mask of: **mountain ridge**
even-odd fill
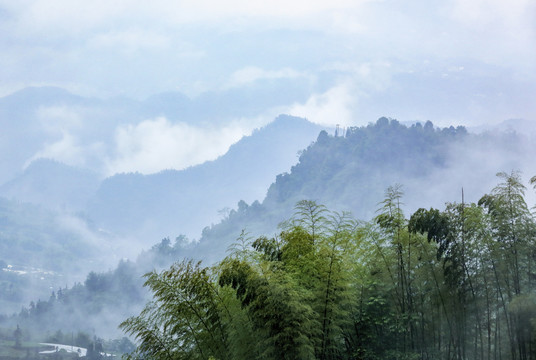
[[[536,168],[530,160],[530,154],[536,150],[536,143],[518,133],[499,133],[471,134],[462,126],[455,127],[437,128],[428,120],[425,124],[417,123],[407,127],[396,120],[383,117],[376,122],[362,127],[352,127],[342,136],[333,136],[324,131],[320,133],[316,141],[301,153],[298,163],[293,166],[289,172],[278,175],[275,182],[271,184],[262,202],[255,202],[250,205],[244,202],[219,223],[205,228],[199,243],[199,248],[192,251],[189,255],[214,262],[224,256],[226,250],[245,230],[247,236],[255,237],[264,234],[277,234],[277,224],[291,216],[295,204],[301,200],[312,200],[338,211],[348,211],[358,218],[365,219],[372,218],[388,187],[400,183],[406,194],[404,198],[405,207],[412,211],[427,198],[431,205],[440,207],[442,203],[460,194],[463,186],[468,201],[477,201],[486,188],[492,188],[496,172],[519,169],[530,175],[536,173]]]
[[[288,168],[295,162],[288,151],[296,152],[311,141],[322,128],[303,119],[282,115],[271,123],[232,145],[226,153],[215,160],[180,170],[166,170],[155,174],[147,175],[136,173],[115,175],[103,181],[95,197],[88,210],[89,216],[104,224],[121,232],[152,218],[168,217],[165,221],[168,225],[167,230],[174,233],[160,232],[161,237],[185,234],[190,237],[208,224],[215,222],[219,218],[218,211],[231,206],[241,199],[251,201],[264,197],[263,193],[276,175]],[[173,203],[187,205],[190,209],[182,211],[182,215],[188,218],[185,222],[178,214],[169,216],[169,212],[181,212]],[[202,221],[191,218],[195,214],[205,214]],[[146,229],[142,232],[149,234],[152,230]],[[118,219],[114,214],[122,214]]]

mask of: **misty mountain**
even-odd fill
[[[220,222],[204,228],[199,243],[187,244],[181,237],[172,248],[167,238],[137,258],[138,269],[121,262],[115,271],[90,273],[83,284],[78,284],[48,300],[38,302],[41,307],[31,307],[10,320],[14,324],[23,317],[26,326],[64,326],[71,329],[83,319],[84,314],[91,314],[91,321],[84,325],[92,326],[99,332],[109,331],[120,320],[112,315],[127,294],[123,316],[139,306],[144,293],[138,288],[141,269],[158,268],[187,257],[204,260],[208,263],[225,257],[227,248],[246,230],[245,237],[276,234],[278,224],[292,215],[296,202],[303,199],[311,199],[338,211],[349,211],[366,221],[374,216],[388,186],[398,183],[404,186],[403,206],[407,214],[415,211],[417,207],[441,207],[444,201],[461,198],[461,187],[465,190],[465,202],[476,201],[496,183],[495,173],[502,170],[521,169],[528,177],[536,173],[531,157],[535,143],[529,138],[514,132],[471,134],[463,127],[435,128],[431,122],[406,126],[393,119],[382,118],[368,126],[348,128],[345,133],[330,134],[314,129],[316,140],[299,153],[298,161],[286,172],[280,173],[272,184],[264,189],[265,199],[261,202],[250,199],[239,201],[237,209],[228,209]],[[235,189],[244,186],[254,194],[253,189],[243,184],[254,183],[272,149],[280,149],[282,145],[275,141],[291,142],[297,131],[307,124],[306,120],[282,116],[270,126],[260,130],[231,147],[228,153],[217,160],[181,171],[168,171],[153,175],[124,174],[104,180],[96,199],[108,199],[109,203],[94,203],[93,215],[103,212],[99,222],[120,214],[125,220],[135,215],[131,224],[123,220],[124,231],[141,231],[141,224],[135,224],[146,216],[165,225],[165,213],[159,206],[178,212],[167,221],[181,222],[181,216],[189,220],[188,214],[207,205],[197,205],[214,197],[225,196],[224,186],[235,185]],[[289,138],[266,136],[271,131],[277,133],[283,129]],[[64,322],[51,321],[66,310],[69,314]],[[105,213],[107,206],[114,207],[119,214]],[[238,190],[232,190],[230,197],[240,198]],[[187,205],[179,209],[175,201],[181,201]],[[292,132],[290,123],[296,126]]]
[[[37,159],[30,164],[22,173],[10,181],[0,186],[0,196],[19,201],[36,204],[52,209],[68,211],[81,211],[86,207],[88,199],[94,195],[100,183],[99,175],[89,170],[74,167],[49,159]]]
[[[166,92],[153,95],[140,102],[141,108],[145,117],[164,116],[168,118],[193,124],[203,123],[208,124],[220,123],[233,118],[255,118],[272,108],[282,108],[296,102],[303,102],[307,100],[307,94],[310,89],[309,81],[295,79],[262,80],[254,86],[250,84],[247,88],[231,87],[225,89],[208,91],[202,93],[197,96],[190,98],[179,92]]]
[[[514,132],[520,134],[522,134],[527,137],[534,139],[536,138],[536,120],[522,119],[507,119],[495,125],[491,126],[479,126],[470,128],[471,132],[479,133],[488,132],[503,133]]]
[[[35,205],[11,201],[0,197],[0,307],[5,311],[13,311],[38,296],[48,295],[50,290],[80,279],[92,269],[103,269],[108,263],[117,261],[113,249],[113,245],[106,236],[92,229],[80,218]]]
[[[148,175],[133,173],[115,175],[103,181],[88,208],[88,214],[99,226],[121,234],[134,234],[151,239],[185,234],[190,237],[198,235],[204,226],[219,221],[240,198],[250,201],[264,197],[266,190],[277,174],[286,171],[295,163],[297,151],[307,146],[316,136],[322,128],[303,119],[282,115],[268,125],[243,138],[229,149],[227,153],[214,160],[182,170],[167,170],[156,174]]]
[[[476,201],[489,189],[493,187],[496,173],[502,171],[521,170],[528,178],[536,173],[536,166],[530,157],[536,149],[536,139],[512,131],[504,132],[486,132],[479,135],[468,133],[464,127],[435,128],[429,120],[424,125],[417,123],[408,127],[393,119],[381,118],[376,123],[361,127],[351,127],[341,136],[331,136],[323,130],[314,143],[301,153],[298,163],[292,167],[290,172],[280,174],[269,188],[266,196],[262,202],[255,202],[249,205],[243,201],[221,223],[205,228],[198,247],[192,250],[191,256],[213,261],[223,257],[227,248],[239,237],[243,230],[251,237],[277,233],[277,225],[292,214],[295,204],[304,199],[315,201],[337,211],[348,211],[358,218],[368,220],[374,216],[388,186],[402,184],[404,191],[404,208],[411,212],[422,206],[440,207],[450,199],[461,199],[462,187],[465,192],[465,201]]]
[[[0,123],[2,130],[0,137],[0,150],[5,155],[0,163],[0,183],[6,182],[21,172],[34,159],[42,157],[61,157],[72,165],[77,165],[99,171],[104,156],[110,151],[115,129],[120,124],[135,121],[140,121],[137,103],[123,99],[102,100],[95,98],[86,98],[75,95],[63,89],[54,87],[32,87],[24,89],[0,99]],[[91,149],[92,153],[84,150]]]
[[[101,252],[96,250],[101,245],[94,239],[88,239],[81,234],[82,223],[80,219],[31,204],[14,202],[0,197],[0,252],[2,259],[11,264],[39,267],[55,271],[74,272],[87,261],[91,261],[96,254]]]
[[[57,88],[31,88],[0,99],[0,108],[10,111],[4,113],[5,129],[2,135],[14,141],[1,144],[13,148],[5,150],[2,165],[7,170],[10,161],[28,161],[27,166],[17,163],[22,170],[2,173],[12,179],[0,185],[0,193],[2,204],[0,242],[0,260],[15,267],[12,272],[2,273],[6,278],[0,281],[0,301],[4,301],[4,309],[19,308],[22,301],[47,294],[50,288],[80,280],[91,270],[100,271],[109,267],[123,257],[131,257],[157,240],[167,236],[175,237],[183,233],[197,236],[203,227],[224,217],[217,211],[232,206],[241,197],[250,200],[263,197],[268,186],[277,174],[288,169],[295,161],[297,151],[310,143],[321,129],[305,120],[284,116],[233,145],[227,154],[214,161],[182,171],[168,170],[155,175],[123,174],[105,180],[86,163],[74,166],[48,158],[43,154],[32,160],[32,149],[23,142],[24,130],[35,129],[36,138],[27,137],[32,145],[54,138],[54,131],[68,131],[70,126],[97,139],[114,129],[114,124],[127,119],[126,112],[114,119],[129,103],[122,99],[102,100],[79,97]],[[94,124],[87,124],[72,114],[63,114],[64,106],[74,107],[92,112],[96,119]],[[20,120],[20,127],[15,126],[6,118]],[[41,281],[39,276],[43,273],[54,274]],[[100,118],[98,113],[110,110],[111,114]],[[177,96],[163,97],[168,104]],[[69,155],[69,147],[58,150]],[[111,122],[106,129],[107,118]],[[50,113],[46,109],[56,109]]]
[[[160,270],[168,267],[180,258],[186,244],[180,238],[173,243],[168,239],[164,239],[147,250],[140,253],[135,261],[120,260],[113,270],[89,272],[82,281],[78,281],[69,287],[62,284],[48,287],[39,293],[36,291],[33,298],[20,297],[17,306],[2,306],[0,313],[0,326],[6,326],[14,327],[19,324],[25,331],[35,334],[42,334],[60,330],[65,333],[80,332],[96,333],[100,336],[113,337],[121,337],[121,333],[117,326],[126,318],[141,310],[142,305],[151,298],[143,285],[144,281],[144,274],[155,269]],[[0,273],[0,305],[12,305],[3,300],[15,291],[19,291],[21,286],[32,286],[36,284],[21,278],[11,286],[11,292],[8,286],[4,286],[9,275],[15,275],[5,271]]]
[[[3,156],[0,162],[0,184],[5,183],[21,173],[32,161],[41,158],[50,158],[72,166],[89,169],[103,177],[122,172],[129,159],[140,153],[154,150],[143,136],[147,134],[147,126],[154,131],[166,131],[159,128],[157,120],[165,119],[167,128],[179,127],[177,131],[217,131],[226,128],[243,134],[267,123],[280,112],[275,108],[281,108],[281,101],[290,94],[304,94],[304,84],[286,81],[274,83],[264,82],[265,86],[245,89],[230,88],[218,91],[206,92],[192,99],[179,92],[160,93],[141,100],[119,97],[104,99],[79,96],[57,87],[29,87],[0,98],[0,152],[10,156]],[[227,138],[220,132],[220,154],[224,153],[228,146],[239,139],[235,133],[233,138]],[[217,157],[211,151],[200,154],[195,163],[171,168],[182,168]],[[155,170],[139,169],[145,173],[161,171],[167,166],[157,166]],[[172,151],[185,146],[195,146],[192,144],[172,146]]]

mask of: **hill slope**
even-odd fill
[[[351,128],[342,136],[332,136],[323,131],[318,135],[317,140],[300,153],[299,161],[286,173],[279,175],[269,189],[263,202],[255,201],[249,205],[244,201],[239,201],[237,209],[231,210],[220,223],[205,228],[199,243],[182,246],[182,239],[171,248],[169,239],[165,239],[151,250],[163,255],[163,260],[143,252],[138,261],[144,270],[188,257],[201,258],[211,262],[222,258],[230,244],[234,242],[244,228],[250,232],[250,236],[275,234],[278,223],[292,215],[295,203],[303,199],[313,199],[334,209],[351,211],[361,219],[368,220],[373,217],[387,187],[397,182],[405,185],[406,214],[412,213],[418,206],[442,208],[444,201],[451,201],[460,195],[462,185],[465,189],[467,202],[476,201],[497,184],[495,174],[499,170],[520,169],[528,176],[536,174],[536,168],[530,157],[535,143],[515,133],[499,133],[476,135],[468,133],[463,127],[438,129],[431,123],[403,126],[395,120],[383,118],[365,127]],[[209,186],[213,176],[228,177],[230,182],[252,180],[247,175],[254,171],[246,166],[260,157],[257,153],[243,150],[253,148],[246,142],[255,140],[253,135],[231,149],[242,155],[241,161],[227,162],[226,158],[181,172],[167,172],[161,175],[172,175],[170,183],[160,182],[167,187],[159,189],[154,184],[149,187],[146,177],[139,175],[124,175],[124,179],[130,179],[140,192],[151,190],[150,197],[157,195],[162,203],[166,194],[172,199],[178,182],[188,175],[190,181],[201,174],[199,186]],[[92,313],[92,324],[112,324],[118,319],[109,316],[119,304],[118,299],[126,293],[119,284],[128,285],[132,294],[138,293],[139,281],[132,279],[142,272],[130,272],[116,282],[111,272],[99,275],[95,273],[90,274],[84,286],[76,286],[71,290],[81,295],[69,307],[82,309],[82,314]],[[62,326],[46,319],[54,318],[66,308],[56,304],[55,310],[40,318],[50,326]],[[78,323],[78,314],[63,324],[71,329]],[[124,183],[125,191],[123,196],[136,193]],[[128,309],[141,305],[133,297]],[[37,318],[29,317],[27,327],[35,321],[41,326]],[[126,269],[123,263],[114,273],[123,274],[119,269]],[[214,197],[218,189],[207,189]],[[178,188],[186,193],[192,188]],[[123,203],[126,212],[130,205]],[[119,184],[114,190],[122,190]],[[91,287],[92,282],[101,285]],[[193,206],[183,211],[193,210]],[[267,144],[275,146],[273,141]],[[155,211],[149,208],[144,211]]]
[[[240,202],[237,210],[233,210],[220,224],[205,228],[199,245],[190,255],[212,261],[223,258],[227,247],[236,239],[244,228],[252,236],[277,232],[277,224],[290,216],[296,202],[305,199],[314,200],[338,211],[350,211],[358,218],[368,220],[373,217],[387,187],[397,183],[403,185],[405,193],[404,202],[407,209],[414,211],[423,204],[440,208],[444,202],[461,197],[462,186],[465,190],[466,201],[477,201],[494,183],[496,172],[520,169],[528,176],[536,173],[536,167],[530,157],[536,148],[536,142],[513,132],[499,133],[469,134],[464,127],[437,129],[428,121],[423,127],[420,123],[407,127],[394,120],[382,118],[373,124],[363,127],[350,128],[344,136],[331,136],[324,132],[301,155],[298,162],[289,172],[278,175],[275,182],[271,185],[263,202],[250,204]]]
[[[315,138],[321,128],[303,119],[287,116],[279,116],[276,120],[231,146],[227,153],[215,160],[182,170],[169,170],[151,175],[143,175],[138,173],[120,174],[107,179],[102,183],[88,210],[89,215],[100,226],[112,231],[124,234],[135,234],[139,237],[153,240],[167,236],[177,236],[182,233],[191,236],[198,236],[202,228],[208,224],[218,222],[228,206],[232,206],[240,199],[251,201],[264,197],[267,188],[277,174],[287,170],[294,164],[296,152],[305,147]]]
[[[34,205],[14,202],[0,197],[0,307],[5,311],[19,310],[21,306],[38,297],[48,296],[51,289],[68,284],[80,279],[92,269],[101,269],[109,263],[116,262],[110,243],[103,235],[93,231],[79,218],[59,213]]]
[[[72,167],[56,161],[48,159],[37,159],[30,164],[22,173],[10,181],[0,186],[0,195],[9,198],[19,201],[41,205],[48,208],[75,211],[80,211],[86,207],[88,199],[93,196],[97,189],[100,181],[97,175],[91,171]]]

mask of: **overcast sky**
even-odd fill
[[[126,0],[111,1],[45,0],[1,0],[0,5],[0,61],[1,95],[31,85],[58,85],[79,94],[103,97],[119,95],[143,98],[155,93],[174,90],[193,96],[205,91],[245,86],[263,80],[289,78],[309,82],[311,97],[308,102],[297,103],[294,111],[307,113],[305,106],[316,111],[324,103],[334,111],[345,111],[335,107],[359,107],[359,97],[366,98],[404,82],[400,78],[410,73],[422,82],[423,76],[432,75],[430,82],[450,76],[460,76],[462,83],[489,80],[521,86],[532,83],[536,78],[536,3],[531,0],[449,0],[445,1],[359,0],[272,0],[191,1],[159,0],[150,1]],[[512,117],[528,115],[520,109],[509,113]],[[414,117],[428,115],[414,111]]]
[[[104,98],[119,96],[142,99],[161,92],[178,91],[194,99],[207,92],[243,92],[268,86],[290,90],[254,118],[286,113],[305,117],[320,124],[363,125],[384,115],[404,121],[431,120],[437,125],[497,123],[508,118],[536,119],[536,2],[532,0],[271,0],[151,0],[93,0],[0,0],[0,96],[6,95],[28,86],[52,85],[62,87],[76,94]],[[157,128],[166,128],[166,120],[148,119]],[[116,135],[124,137],[128,129],[119,129]],[[240,136],[232,130],[234,142]]]

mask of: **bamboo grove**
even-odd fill
[[[185,259],[162,272],[153,272],[146,275],[146,284],[155,296],[139,315],[128,319],[120,326],[138,339],[138,350],[129,357],[161,360],[184,359],[444,359],[520,360],[536,359],[536,222],[524,198],[526,189],[518,172],[498,174],[498,185],[476,203],[452,202],[443,209],[420,209],[407,218],[402,211],[403,193],[400,185],[388,188],[375,218],[367,223],[354,220],[346,213],[339,214],[311,201],[298,202],[294,216],[282,225],[280,234],[274,238],[262,237],[253,241],[243,234],[232,248],[228,257],[212,268]]]

